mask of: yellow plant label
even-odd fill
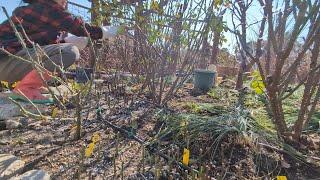
[[[92,137],[92,142],[94,143],[98,143],[96,142],[100,141],[100,136],[98,132],[94,133]]]
[[[92,144],[91,142],[85,150],[85,156],[88,158],[91,156],[95,147],[95,145],[99,140],[100,142],[100,136],[98,132],[97,132],[93,134],[92,139]]]
[[[51,116],[52,118],[56,118],[56,117],[58,113],[58,108],[56,106],[52,111],[52,115]]]
[[[9,88],[9,83],[5,81],[1,81],[2,86],[6,88]]]
[[[183,157],[183,164],[187,166],[189,165],[190,155],[190,151],[188,149],[184,148]]]
[[[287,180],[287,177],[285,176],[277,176],[277,180]]]
[[[12,88],[15,88],[20,81],[16,82],[15,81],[12,85]]]
[[[92,141],[92,144],[91,142],[85,150],[85,155],[87,158],[91,156],[93,152],[95,145]]]

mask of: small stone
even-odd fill
[[[102,79],[95,79],[94,82],[96,84],[103,84],[105,81]]]
[[[41,121],[36,121],[28,124],[28,129],[32,130],[39,131],[43,130],[43,126],[40,125]]]
[[[10,141],[6,139],[1,139],[0,141],[0,145],[6,145],[10,144]]]
[[[282,159],[281,164],[282,167],[287,169],[291,167],[291,165],[284,160],[283,161]]]
[[[38,150],[44,148],[46,146],[42,145],[39,144],[35,146],[35,149]]]
[[[13,118],[11,117],[16,117],[23,116],[23,114],[21,110],[20,111],[20,107],[13,103],[12,101],[5,97],[1,97],[1,93],[0,95],[0,120],[7,120]],[[38,114],[38,109],[41,113],[45,113],[47,111],[48,107],[44,105],[37,105],[37,108],[35,108],[33,104],[24,102],[19,102],[19,103],[22,107],[28,111],[33,113]]]
[[[169,171],[170,169],[170,167],[168,166],[163,166],[163,170],[165,170]]]
[[[7,179],[16,175],[20,173],[23,169],[25,165],[25,162],[20,160],[15,156],[7,154],[0,154],[0,179]]]
[[[29,171],[17,177],[11,178],[11,180],[50,180],[50,175],[46,172],[43,170],[32,170],[30,171]]]
[[[10,131],[8,130],[2,130],[4,131],[0,131],[0,138],[8,137],[10,135]]]
[[[44,121],[41,121],[40,125],[43,126],[45,126],[50,125],[50,121],[46,120],[42,120]]]
[[[39,135],[36,139],[35,137],[34,142],[36,142],[42,144],[50,144],[54,139],[52,134],[47,134],[43,135]]]
[[[6,104],[0,103],[0,120],[5,120],[9,119],[13,117],[21,116],[22,114],[19,107],[15,105],[10,104]]]
[[[22,124],[19,122],[15,120],[7,120],[5,121],[6,127],[6,129],[10,130],[15,129],[22,127]]]
[[[64,166],[62,165],[59,166],[59,171],[62,172],[66,171],[65,170]]]

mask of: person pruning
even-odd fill
[[[47,81],[50,80],[50,72],[54,72],[58,64],[61,68],[67,68],[80,58],[79,50],[87,46],[90,37],[94,40],[111,38],[117,36],[121,26],[102,26],[104,27],[93,26],[85,22],[80,18],[74,16],[66,10],[67,0],[23,0],[24,3],[29,3],[25,6],[19,7],[15,9],[10,19],[21,34],[28,50],[23,49],[22,44],[16,36],[13,28],[10,24],[9,20],[4,21],[0,26],[0,47],[6,51],[0,50],[0,81],[5,81],[11,83],[18,82],[13,91],[14,93],[13,98],[25,100],[28,99],[35,103],[50,103],[53,101],[41,94],[41,88],[46,84],[43,80]],[[31,54],[31,58],[40,58],[46,71],[40,74],[33,66],[32,63],[21,60],[17,56],[28,60]],[[36,52],[32,45],[33,42],[40,45],[45,54]],[[61,38],[61,32],[68,32],[68,37]],[[8,55],[8,52],[16,56]],[[23,31],[25,31],[25,37]]]

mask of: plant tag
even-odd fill
[[[16,82],[15,81],[12,85],[12,88],[15,88],[20,81]]]
[[[277,176],[277,180],[287,180],[287,177],[285,176]]]
[[[99,133],[97,132],[95,133],[94,133],[92,137],[92,142],[94,143],[98,143],[96,142],[100,141],[101,138],[100,137]]]
[[[183,157],[183,164],[187,166],[189,165],[190,155],[190,151],[188,149],[184,148]]]
[[[6,88],[9,89],[9,83],[6,81],[1,81],[1,85]]]
[[[86,149],[85,150],[85,155],[88,159],[92,154],[95,146],[95,143],[90,143]]]
[[[56,117],[58,113],[58,108],[56,106],[52,111],[52,115],[51,116],[52,118],[56,118]]]

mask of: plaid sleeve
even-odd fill
[[[4,48],[5,49],[9,52],[11,53],[15,53],[17,52],[16,43],[18,40],[8,20],[7,20],[0,24],[0,48]],[[14,17],[10,17],[10,18],[14,23],[18,23],[19,22],[18,18]],[[2,54],[4,54],[1,50],[0,54],[4,55]],[[20,45],[21,47],[21,44]]]
[[[102,37],[102,31],[100,27],[92,26],[90,24],[86,23],[79,17],[74,16],[70,13],[69,12],[64,10],[65,11],[61,11],[54,13],[52,13],[52,20],[49,22],[53,27],[58,28],[63,31],[67,31],[77,36],[87,36],[87,34],[86,29],[92,39],[101,39]]]
[[[8,34],[8,32],[10,32],[14,33],[12,28],[8,20],[6,20],[1,24],[0,25],[0,36],[1,40],[3,38],[9,38],[5,36],[9,35]],[[10,17],[10,18],[14,24],[17,24],[21,22],[16,16],[14,16]]]
[[[11,31],[10,26],[8,26],[8,21],[5,22],[1,24],[0,25],[0,36],[1,40],[6,37],[6,35],[8,31]],[[1,42],[0,40],[0,44],[1,46]]]
[[[57,31],[66,31],[71,33],[77,36],[88,36],[87,31],[92,39],[101,39],[102,37],[102,31],[100,27],[93,26],[89,24],[84,22],[81,18],[73,16],[71,13],[65,10],[59,6],[53,6],[48,9],[44,10],[44,7],[34,7],[34,9],[26,9],[22,11],[21,10],[17,16],[26,18],[27,17],[29,18],[28,22],[32,23],[32,20],[40,21],[43,24],[45,24],[49,26],[52,30]],[[34,28],[38,28],[32,26],[34,25],[30,24],[27,26],[33,29]]]

